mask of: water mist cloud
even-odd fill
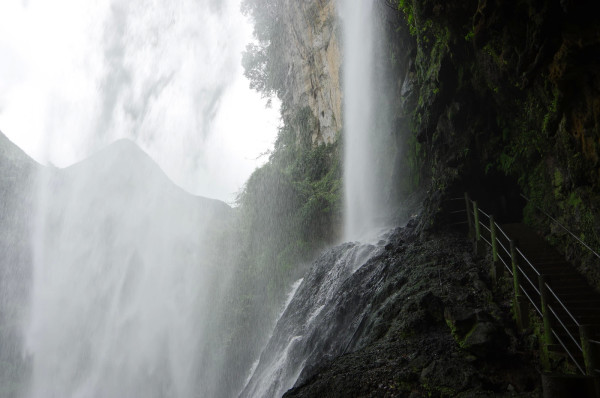
[[[50,3],[40,0],[31,0],[26,4],[16,0],[9,0],[0,6],[0,70],[6,78],[0,82],[0,126],[11,139],[37,160],[63,167],[80,160],[119,138],[131,138],[150,154],[174,181],[191,192],[230,201],[249,174],[263,160],[255,158],[272,145],[278,122],[278,108],[266,109],[258,94],[250,91],[240,69],[241,52],[251,37],[251,27],[239,11],[239,0],[186,0],[175,2],[152,0],[103,0],[84,2],[73,0],[59,0]]]

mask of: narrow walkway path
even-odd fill
[[[506,224],[500,226],[507,236],[514,241],[516,246],[527,259],[525,264],[519,264],[523,272],[531,282],[522,281],[522,285],[531,298],[539,296],[538,272],[545,276],[547,284],[551,290],[549,304],[554,314],[552,327],[555,331],[555,342],[549,346],[551,351],[562,353],[566,355],[558,340],[562,341],[575,356],[575,360],[581,365],[584,363],[581,351],[581,342],[579,338],[579,325],[589,325],[593,330],[600,331],[600,294],[593,289],[575,267],[568,263],[561,254],[542,238],[530,227],[523,224]]]

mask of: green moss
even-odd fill
[[[552,102],[548,106],[546,114],[544,116],[542,124],[542,131],[545,133],[549,133],[549,128],[553,121],[555,123],[558,116],[558,112],[560,93],[556,88],[552,91],[554,96]]]
[[[454,339],[458,341],[456,325],[451,320],[447,319],[445,320],[447,325],[450,329],[452,335]]]
[[[451,333],[452,336],[460,348],[464,349],[466,346],[466,342],[471,335],[472,335],[475,330],[477,326],[476,322],[469,330],[469,331],[462,336],[459,334],[456,325],[450,320],[446,319],[446,323],[450,329]]]
[[[488,42],[483,48],[483,52],[490,56],[491,58],[498,68],[503,68],[507,65],[507,61],[503,59],[503,58],[500,53],[500,51],[493,47],[498,46],[500,46],[499,45],[493,42]]]
[[[418,31],[412,1],[410,0],[397,0],[397,6],[400,11],[402,11],[405,16],[407,24],[409,28],[410,33],[412,36],[416,36]]]
[[[475,35],[474,29],[472,29],[464,36],[465,40],[466,41],[472,41]]]

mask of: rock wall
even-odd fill
[[[538,209],[542,209],[563,224],[596,251],[600,250],[600,210],[597,204],[600,199],[599,161],[600,157],[600,106],[600,73],[599,64],[600,36],[597,27],[600,20],[591,3],[553,0],[520,2],[475,0],[461,1],[415,0],[398,3],[416,45],[412,65],[414,77],[412,129],[416,142],[411,156],[421,159],[421,176],[429,180],[429,213],[435,214],[445,193],[456,195],[468,190],[482,205],[501,219],[525,221],[534,225],[576,262],[580,263],[590,279],[600,287],[600,269],[586,250]],[[519,193],[531,198],[528,203],[519,203]]]
[[[308,106],[317,122],[312,131],[311,141],[314,146],[326,143],[333,143],[342,127],[342,96],[340,82],[341,71],[340,32],[335,0],[315,0],[307,1],[285,0],[283,16],[288,45],[283,56],[288,67],[282,99],[285,115],[295,110]]]
[[[380,242],[385,248],[349,276],[344,275],[340,290],[316,317],[320,322],[313,337],[297,336],[309,341],[309,348],[304,348],[308,357],[296,385],[283,397],[493,397],[539,397],[539,374],[536,368],[536,359],[529,351],[529,340],[518,336],[510,312],[510,291],[506,289],[504,295],[492,292],[486,277],[489,265],[485,260],[473,258],[471,248],[463,236],[445,232],[442,236],[432,235],[418,237],[411,222],[407,227],[393,232],[389,240]],[[307,290],[313,276],[324,272],[319,262],[333,256],[329,251],[316,264],[298,291]],[[290,317],[301,317],[303,308],[292,302],[288,308]],[[290,351],[302,351],[294,345]],[[349,249],[340,245],[336,250]],[[337,351],[345,355],[331,355]]]

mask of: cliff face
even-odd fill
[[[401,40],[415,42],[413,65],[414,78],[412,130],[418,144],[412,148],[415,157],[421,158],[421,175],[430,179],[430,214],[435,214],[444,193],[455,195],[468,190],[487,209],[503,219],[522,220],[535,225],[573,259],[583,261],[582,268],[594,282],[600,281],[600,270],[591,263],[592,255],[538,209],[550,214],[597,251],[600,246],[600,212],[597,205],[600,195],[598,171],[600,149],[598,117],[600,111],[599,66],[600,35],[597,30],[598,18],[589,4],[565,1],[486,2],[480,1],[449,2],[433,0],[418,0],[399,4],[412,36]],[[520,192],[531,199],[528,203],[520,202]]]
[[[538,208],[553,216],[598,252],[600,245],[600,184],[598,168],[600,159],[599,121],[600,107],[600,35],[597,28],[600,21],[591,4],[565,0],[485,1],[395,0],[387,1],[389,13],[398,16],[387,19],[385,30],[391,39],[386,49],[392,64],[389,86],[393,88],[393,133],[399,144],[395,159],[382,150],[381,158],[396,175],[396,189],[408,191],[423,186],[428,193],[419,231],[427,233],[441,226],[443,200],[460,195],[466,191],[501,222],[524,221],[535,226],[581,266],[591,281],[600,286],[600,270],[596,261]],[[449,364],[407,364],[404,369],[419,369],[414,375],[396,375],[390,378],[381,358],[398,341],[406,342],[412,336],[388,334],[375,336],[376,344],[338,359],[319,371],[291,396],[313,396],[346,388],[353,392],[370,382],[378,388],[391,385],[406,390],[405,396],[454,396],[457,387],[441,382],[442,389],[432,392],[428,378],[432,368],[443,372],[452,368]],[[512,395],[515,388],[525,396],[536,396],[534,381],[497,380],[488,384],[496,394]],[[287,88],[304,93],[309,91],[297,83]],[[440,335],[449,338],[445,322],[440,322]],[[390,361],[406,358],[402,352],[390,355]],[[379,376],[370,378],[372,368],[383,369]],[[483,365],[484,377],[495,372]],[[433,328],[417,332],[419,340]],[[515,362],[508,354],[510,374]],[[460,271],[452,270],[447,276],[458,277]],[[507,310],[502,322],[510,327]],[[412,266],[415,259],[408,259],[402,266]],[[418,379],[421,387],[405,384]],[[456,254],[457,244],[444,258]],[[526,203],[518,194],[523,194],[531,200]],[[448,380],[457,381],[456,375],[449,374]],[[302,105],[300,94],[294,103]],[[436,264],[433,270],[447,269]],[[295,19],[309,15],[296,13]],[[486,293],[476,293],[478,300]]]
[[[379,243],[371,258],[356,261],[361,265],[355,272],[340,271],[339,262],[330,260],[335,254],[351,252],[353,243],[331,249],[315,262],[277,326],[270,346],[277,344],[290,345],[285,354],[293,358],[279,374],[285,374],[300,363],[304,367],[294,386],[284,397],[452,397],[539,397],[539,376],[525,339],[519,339],[512,325],[508,295],[503,300],[488,287],[487,261],[473,258],[471,247],[461,235],[446,232],[420,238],[415,233],[413,222],[393,232]],[[298,319],[304,320],[291,334],[293,339],[278,339],[278,334],[290,328],[287,322]],[[317,302],[333,285],[336,291],[329,295],[329,301],[315,312],[310,302]],[[328,278],[332,273],[339,281]]]
[[[339,21],[337,17],[336,0],[324,0],[302,1],[286,0],[283,6],[284,10],[281,14],[284,22],[287,45],[281,55],[288,69],[285,78],[285,90],[281,93],[284,106],[284,116],[294,110],[308,106],[316,122],[310,134],[311,143],[316,146],[325,143],[333,143],[342,127],[342,97],[340,83],[341,56],[340,52]]]

